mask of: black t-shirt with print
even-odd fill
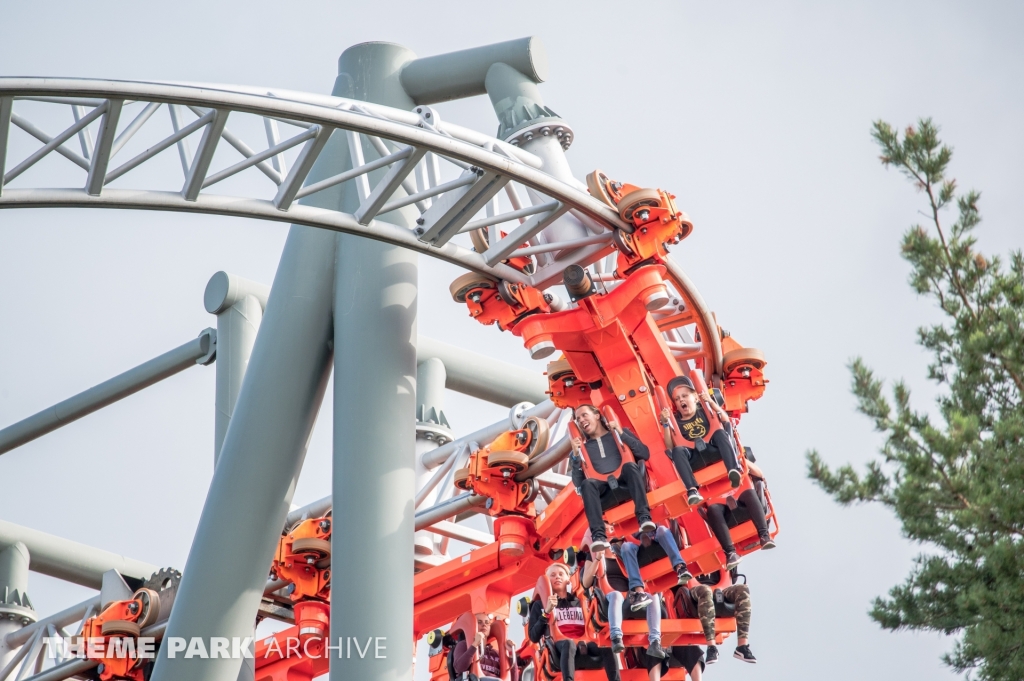
[[[698,406],[694,415],[691,419],[683,420],[676,412],[675,416],[680,432],[684,438],[692,442],[698,439],[702,439],[707,435],[710,430],[710,424],[704,412],[702,407]]]

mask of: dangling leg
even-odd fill
[[[633,501],[636,517],[641,527],[641,531],[645,531],[644,524],[650,523],[650,527],[646,531],[652,531],[654,527],[651,521],[643,475],[638,464],[630,462],[623,465],[621,470],[620,481],[627,489]]]
[[[725,516],[726,507],[722,504],[712,504],[707,507],[707,522],[726,555],[726,569],[731,569],[740,563],[741,558],[736,552]]]
[[[770,536],[768,530],[768,525],[764,510],[759,498],[754,490],[750,489],[743,492],[739,498],[739,503],[743,505],[747,510],[754,525],[757,530],[760,543],[764,549],[776,547]]]
[[[607,487],[607,483],[592,479],[588,479],[583,482],[580,490],[589,527],[594,541],[606,541],[601,496]]]
[[[735,604],[735,614],[737,626],[737,641],[738,645],[734,654],[735,657],[749,663],[756,663],[756,659],[749,647],[749,633],[752,609],[749,589],[746,584],[735,584],[723,589],[723,597],[729,602]]]
[[[729,477],[733,488],[738,487],[740,483],[742,474],[734,447],[732,438],[723,430],[719,430],[714,433],[711,438],[711,445],[717,449],[721,456],[726,468],[729,473]]]
[[[622,610],[624,598],[623,594],[617,591],[613,591],[606,595],[609,632],[612,644],[612,651],[615,653],[623,652],[625,648],[622,642],[622,621],[623,619]]]
[[[689,461],[691,451],[684,447],[675,447],[668,455],[672,461],[680,477],[687,489],[688,495],[688,505],[693,506],[698,504],[703,500],[698,491],[698,485]]]

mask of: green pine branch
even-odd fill
[[[904,582],[876,600],[869,614],[884,628],[936,631],[959,636],[944,662],[958,672],[975,671],[983,681],[1024,680],[1024,387],[1024,257],[1019,251],[1011,253],[1007,264],[978,252],[973,231],[981,222],[978,191],[959,192],[956,180],[947,176],[953,150],[941,142],[938,128],[927,118],[901,132],[884,122],[876,122],[871,133],[881,149],[881,162],[905,175],[926,196],[929,225],[914,225],[902,236],[901,253],[912,268],[908,283],[916,293],[933,301],[944,316],[942,323],[919,328],[917,341],[931,356],[927,377],[944,387],[937,403],[941,424],[913,408],[909,389],[901,380],[892,384],[887,397],[885,385],[859,357],[849,364],[858,411],[868,417],[884,438],[879,454],[861,474],[848,464],[832,470],[817,451],[807,452],[808,476],[839,503],[874,502],[890,508],[901,522],[904,536],[927,547]],[[956,209],[955,219],[945,223],[946,214]]]

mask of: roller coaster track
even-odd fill
[[[588,264],[607,251],[612,228],[621,224],[620,216],[579,187],[570,186],[539,170],[536,157],[509,144],[451,124],[434,124],[438,114],[426,106],[411,112],[341,98],[268,91],[260,93],[201,86],[103,80],[0,77],[0,208],[37,207],[99,207],[208,213],[289,222],[358,235],[402,246],[495,277],[545,288],[571,263]],[[415,204],[422,208],[493,191],[496,182],[512,197],[518,197],[517,185],[532,194],[533,205],[522,205],[508,213],[470,222],[465,212],[452,222],[408,230],[374,218],[388,211]],[[593,235],[570,242],[535,244],[531,253],[561,252],[558,261],[528,276],[500,263],[509,253],[532,239],[557,217],[570,210],[586,223]],[[380,156],[357,163],[351,172],[302,188],[302,184],[335,130],[369,141]],[[391,172],[370,192],[354,215],[303,204],[299,200],[343,181],[360,183],[370,171],[386,166]],[[177,145],[186,175],[179,191],[124,189],[131,172]],[[86,172],[81,188],[24,187],[10,184],[49,154],[59,154]],[[48,135],[17,110],[25,100],[69,107],[75,122],[57,135]],[[521,219],[530,218],[483,253],[474,253],[449,241],[459,232]],[[276,187],[258,198],[212,192],[217,183],[244,171],[264,173]],[[272,145],[257,153],[226,125],[243,115],[262,117]],[[169,134],[146,150],[121,163],[114,163],[117,154],[141,130],[162,124]],[[5,160],[13,126],[42,141],[44,145],[19,162]],[[213,173],[210,164],[223,139],[242,155],[240,162]],[[458,179],[441,183],[435,160],[442,160],[462,171]],[[296,162],[284,173],[281,161],[285,151],[301,145]],[[299,131],[283,142],[275,137],[278,123]],[[188,140],[200,137],[194,157],[189,161]],[[81,154],[66,145],[76,135],[81,146]],[[393,198],[402,187],[409,196]]]
[[[496,279],[532,286],[542,291],[559,282],[566,266],[590,266],[616,254],[612,236],[626,225],[615,210],[590,195],[582,183],[568,184],[542,171],[540,158],[511,144],[441,120],[436,110],[422,105],[411,112],[343,98],[260,88],[85,79],[0,77],[0,208],[112,208],[200,213],[278,221],[346,233],[397,245]],[[673,356],[680,362],[698,359],[709,375],[721,379],[723,364],[722,335],[712,312],[681,268],[666,261],[670,301],[663,310],[651,310]],[[308,177],[335,131],[348,137],[352,169],[311,183]],[[49,173],[30,171],[45,158],[57,156],[85,172],[78,187],[39,186]],[[318,192],[347,183],[355,187],[361,202],[352,214],[317,205]],[[183,178],[180,184],[156,187],[152,178],[166,176],[164,165],[156,172],[136,172],[140,167],[163,164],[176,148]],[[569,213],[586,227],[588,236],[559,240],[544,230]],[[455,242],[455,237],[482,229],[489,245],[480,252]],[[397,210],[414,211],[414,228],[408,229],[380,218]],[[506,263],[511,256],[534,256],[537,268],[525,272]],[[70,123],[55,135],[43,130],[63,114]],[[567,147],[572,132],[558,128],[537,133],[558,136]],[[453,531],[440,515],[428,528]],[[243,173],[258,181],[221,183]],[[252,141],[256,128],[266,132],[266,140]],[[26,143],[26,135],[42,145],[31,149]],[[83,615],[76,611],[66,621],[75,621]],[[371,186],[370,172],[382,177]],[[498,200],[503,192],[508,209]]]

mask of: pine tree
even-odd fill
[[[852,388],[860,410],[885,438],[878,457],[860,475],[849,465],[831,470],[815,450],[807,454],[809,477],[840,503],[875,502],[891,508],[901,523],[904,535],[925,547],[904,583],[892,588],[886,598],[876,598],[869,615],[884,628],[934,631],[959,635],[953,649],[942,658],[952,668],[987,681],[1024,680],[1024,363],[1024,258],[1019,251],[1011,253],[1007,268],[998,257],[987,258],[976,250],[975,228],[980,222],[978,191],[959,192],[955,180],[946,176],[953,152],[939,140],[938,129],[928,118],[900,133],[884,121],[875,122],[872,133],[881,150],[882,165],[898,169],[927,197],[927,226],[915,225],[903,235],[902,254],[912,268],[910,284],[917,293],[932,300],[943,313],[943,322],[918,329],[918,343],[932,355],[927,377],[941,385],[936,419],[912,408],[909,388],[900,380],[892,385],[891,400],[883,394],[883,384],[859,357],[851,362]],[[955,209],[955,220],[946,226],[944,217]]]

